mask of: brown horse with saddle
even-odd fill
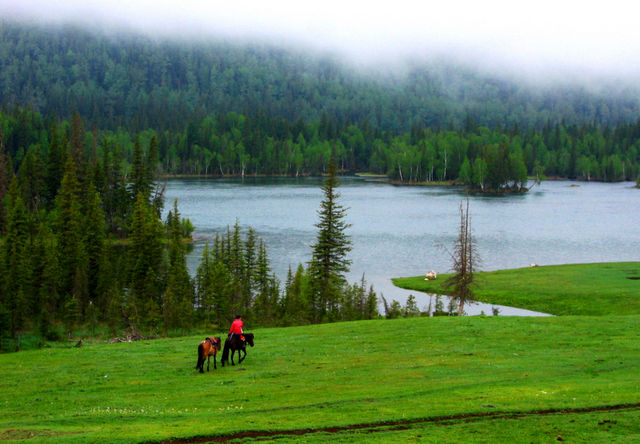
[[[219,352],[221,348],[221,337],[208,337],[198,345],[198,360],[195,368],[199,369],[200,373],[204,373],[203,367],[206,357],[207,363],[207,371],[209,371],[210,361],[210,357],[213,356],[214,360],[214,369],[217,369],[216,362],[216,358],[217,352]]]

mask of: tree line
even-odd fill
[[[178,132],[146,130],[138,133],[124,131],[80,131],[85,125],[77,113],[68,122],[46,117],[28,108],[17,108],[10,112],[0,112],[0,125],[6,152],[31,201],[51,207],[56,184],[64,168],[59,151],[63,138],[83,150],[82,155],[99,159],[103,170],[96,172],[96,186],[104,188],[107,181],[111,187],[105,196],[108,221],[114,230],[124,216],[116,211],[123,187],[112,184],[119,174],[128,175],[135,171],[140,144],[151,147],[154,174],[175,175],[243,176],[254,175],[286,176],[317,175],[327,173],[328,161],[333,152],[340,172],[370,172],[384,175],[401,183],[441,182],[462,184],[480,191],[520,190],[526,186],[529,176],[539,180],[546,176],[583,180],[612,181],[637,180],[640,173],[640,121],[614,126],[547,124],[540,130],[520,130],[518,126],[494,130],[475,124],[470,118],[458,129],[436,130],[416,125],[408,132],[398,134],[365,125],[340,125],[325,115],[319,121],[309,122],[299,119],[294,122],[260,113],[255,114],[219,113],[191,122]],[[48,175],[38,173],[44,168]],[[121,224],[120,229],[126,231],[127,227]]]

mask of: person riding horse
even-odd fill
[[[242,338],[243,332],[243,322],[241,318],[241,315],[236,315],[234,320],[232,323],[229,331],[228,340],[231,341],[234,337],[236,335]]]
[[[231,349],[231,364],[235,365],[233,358],[234,353],[238,351],[238,363],[242,362],[246,356],[246,345],[249,344],[252,348],[254,345],[254,335],[251,333],[243,333],[243,322],[240,315],[237,315],[231,325],[228,337],[225,342],[221,362],[223,366],[228,362],[229,356],[229,352]]]

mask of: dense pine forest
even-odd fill
[[[125,150],[114,140],[103,139],[95,144],[92,134],[85,131],[80,117],[77,113],[70,123],[52,124],[46,130],[28,126],[27,135],[42,137],[38,143],[28,143],[27,153],[15,164],[15,151],[10,156],[4,141],[13,139],[15,132],[0,132],[0,338],[0,349],[19,348],[24,332],[37,333],[39,338],[52,340],[70,336],[80,326],[94,334],[96,328],[106,329],[114,336],[125,330],[133,336],[167,334],[199,328],[223,329],[237,312],[253,325],[287,325],[378,317],[376,293],[364,282],[349,286],[341,273],[331,275],[332,297],[317,292],[313,274],[315,259],[290,271],[283,286],[271,271],[266,247],[253,230],[242,232],[238,223],[219,235],[206,247],[195,277],[190,276],[186,266],[186,243],[194,229],[188,219],[182,218],[176,201],[163,222],[163,185],[156,180],[160,165],[157,139],[153,135],[145,144],[136,136],[130,162],[123,157]],[[42,123],[34,112],[20,111],[21,115]],[[335,165],[330,176],[336,180]]]
[[[417,64],[400,74],[361,72],[330,57],[317,57],[261,45],[162,41],[136,35],[112,36],[72,27],[44,28],[5,22],[0,27],[0,338],[0,349],[20,346],[20,338],[28,331],[48,340],[71,336],[75,328],[108,329],[111,334],[167,334],[200,326],[221,328],[239,311],[254,325],[287,325],[378,317],[376,293],[364,281],[349,285],[340,274],[349,268],[346,257],[331,265],[340,272],[324,276],[316,258],[290,271],[283,284],[271,273],[266,247],[253,230],[242,231],[238,223],[207,244],[195,277],[186,271],[186,243],[195,227],[180,215],[178,202],[173,202],[165,220],[162,175],[269,176],[328,175],[327,183],[337,187],[336,174],[364,172],[385,175],[398,183],[461,183],[474,192],[523,192],[533,177],[537,182],[545,177],[606,181],[637,180],[640,173],[640,97],[634,89],[607,89],[597,93],[575,86],[534,88],[453,65]],[[346,253],[349,242],[338,235]]]

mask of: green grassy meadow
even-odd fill
[[[557,315],[613,315],[640,314],[640,262],[635,262],[613,263],[578,264],[546,266],[475,273],[478,288],[474,289],[477,301],[522,308]],[[449,274],[440,274],[436,280],[425,281],[423,276],[392,279],[395,285],[402,288],[437,294],[447,294],[442,287]]]
[[[568,291],[562,283],[555,286],[561,300],[553,307],[576,305],[575,311],[595,311],[596,300],[610,305],[598,311],[621,313],[604,316],[571,315],[539,318],[476,316],[379,320],[254,330],[256,342],[244,363],[200,374],[194,369],[199,336],[110,344],[95,340],[76,348],[70,345],[0,355],[0,441],[14,442],[211,442],[215,441],[252,442],[444,442],[640,442],[640,314],[614,305],[634,299],[632,288],[637,281],[619,277],[633,275],[638,264],[602,264],[598,268],[612,271],[594,280],[606,290],[592,284],[592,291]],[[578,275],[569,271],[588,266],[549,271],[546,277]],[[612,282],[620,285],[619,293],[627,296],[606,300]],[[539,294],[551,294],[553,285],[531,284],[539,286]],[[514,287],[512,301],[525,292]],[[524,275],[547,268],[520,270]],[[518,278],[504,278],[506,288]],[[492,273],[493,283],[499,282],[500,273]],[[541,311],[555,311],[544,306],[535,306]]]
[[[256,345],[241,366],[220,368],[201,375],[194,370],[199,336],[115,344],[89,343],[81,348],[47,349],[0,355],[0,439],[31,438],[30,442],[141,442],[200,436],[221,436],[250,431],[271,433],[308,430],[316,432],[301,436],[286,434],[280,440],[326,440],[327,428],[338,428],[329,434],[340,440],[376,439],[380,442],[403,441],[412,436],[449,436],[449,441],[476,436],[480,442],[503,440],[519,442],[554,439],[556,434],[577,439],[585,433],[596,440],[605,427],[595,425],[607,419],[612,434],[640,437],[638,374],[640,359],[638,316],[568,317],[546,318],[475,317],[409,318],[256,330]],[[578,410],[623,406],[621,411],[582,412]],[[535,415],[548,410],[568,410],[567,415]],[[585,432],[582,421],[593,422],[593,432]],[[361,430],[352,428],[360,424],[370,425]],[[401,421],[414,421],[402,427]]]

